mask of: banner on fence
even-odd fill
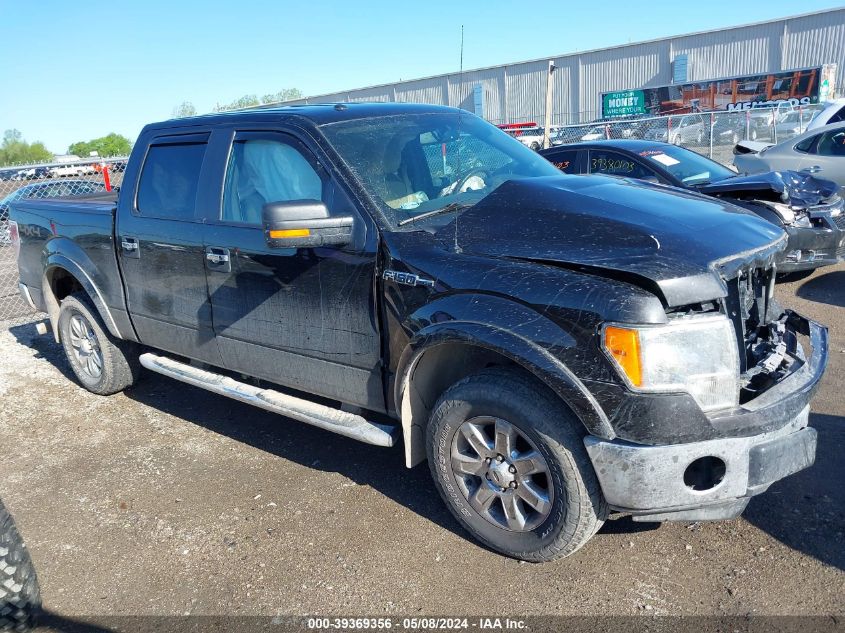
[[[776,107],[782,104],[788,104],[795,107],[817,103],[821,100],[833,98],[832,76],[836,71],[830,72],[830,64],[818,67],[792,70],[776,73],[742,76],[699,82],[679,84],[634,90],[602,93],[602,118],[609,118],[639,114],[680,114],[692,112],[727,111],[741,111],[761,107]],[[635,112],[628,110],[638,98],[643,108]],[[630,100],[631,105],[625,105]]]

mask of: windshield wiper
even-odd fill
[[[438,215],[458,211],[473,205],[466,203],[452,202],[443,207],[408,218],[405,219],[398,222],[398,226],[401,226]]]

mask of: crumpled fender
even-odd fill
[[[411,410],[408,386],[418,362],[430,350],[441,345],[458,343],[470,345],[498,353],[530,372],[561,397],[592,435],[612,440],[615,434],[604,411],[582,382],[548,348],[576,346],[574,338],[548,318],[524,305],[505,298],[484,294],[463,294],[449,296],[421,307],[407,322],[409,328],[419,327],[401,354],[396,373],[395,401],[402,418],[407,463],[409,467],[423,460],[422,432],[427,421]],[[495,314],[494,325],[484,317]]]
[[[839,187],[835,182],[793,170],[767,172],[744,176],[738,176],[700,186],[697,191],[710,195],[756,195],[768,200],[784,202],[796,207],[807,208],[818,205],[838,194]]]

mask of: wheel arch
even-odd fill
[[[58,325],[58,321],[61,302],[66,296],[78,291],[84,291],[91,300],[110,334],[118,338],[122,338],[113,316],[105,302],[100,291],[95,283],[79,264],[64,255],[53,253],[47,259],[42,280],[42,292],[56,342],[60,342],[60,333]]]
[[[400,359],[395,386],[395,400],[400,416],[403,430],[406,466],[410,468],[426,460],[424,439],[426,425],[437,400],[444,391],[461,379],[486,367],[500,365],[517,367],[529,373],[559,397],[573,412],[591,434],[611,440],[615,435],[606,415],[596,400],[579,379],[558,359],[534,343],[504,329],[480,323],[452,321],[431,326],[420,331],[405,349]]]

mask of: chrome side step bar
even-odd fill
[[[370,422],[361,416],[299,398],[270,389],[261,389],[229,377],[150,353],[145,353],[140,356],[141,365],[152,371],[227,397],[366,443],[379,446],[390,447],[395,444],[397,436],[396,427]]]

